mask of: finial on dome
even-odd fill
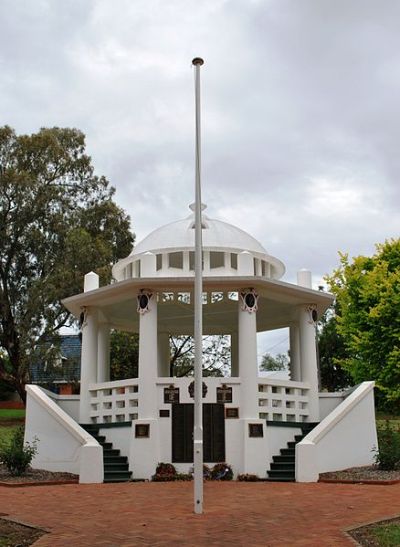
[[[189,205],[189,207],[193,212],[195,211],[195,207],[196,205],[197,204],[193,203]],[[206,209],[207,207],[207,205],[203,203],[201,205],[201,209],[202,211]]]

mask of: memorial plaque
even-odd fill
[[[160,409],[159,414],[160,417],[166,417],[166,418],[170,417],[170,411],[167,409]]]
[[[220,403],[232,403],[233,399],[232,398],[232,387],[229,387],[224,384],[220,387],[217,387],[217,402]]]
[[[150,424],[136,424],[135,427],[135,437],[138,438],[149,438],[150,436]]]
[[[164,389],[164,403],[169,404],[175,403],[179,403],[180,402],[179,397],[179,388],[174,386],[175,385],[171,385],[165,388]]]
[[[228,419],[234,418],[239,418],[239,410],[236,406],[235,408],[226,408],[225,411],[225,417]]]
[[[249,424],[249,437],[263,437],[263,424]]]

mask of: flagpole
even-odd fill
[[[194,513],[203,514],[203,446],[202,407],[202,333],[203,329],[202,320],[202,228],[201,214],[202,209],[201,196],[201,136],[200,113],[200,68],[204,63],[203,59],[195,58],[192,62],[195,68],[195,115],[196,125],[195,158],[196,167],[195,182],[195,276],[194,299],[194,342],[195,350],[194,373],[194,451]]]

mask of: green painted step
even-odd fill
[[[280,450],[282,456],[283,455],[292,455],[294,458],[295,454],[295,449],[293,448],[285,448]]]
[[[278,456],[273,456],[273,462],[277,463],[284,462],[293,462],[294,460],[293,456],[291,455],[276,455]]]
[[[295,462],[293,461],[294,462],[289,462],[271,463],[271,470],[284,471],[286,470],[293,471],[295,470]]]
[[[295,478],[295,472],[290,470],[270,470],[268,473],[268,477],[271,478],[277,478],[275,479],[284,478],[292,478],[293,481]]]
[[[126,456],[119,456],[121,455],[113,456],[107,456],[103,455],[104,464],[121,463],[128,463],[128,460]]]

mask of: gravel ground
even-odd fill
[[[0,482],[18,483],[35,482],[60,481],[71,480],[78,480],[78,475],[73,474],[69,473],[59,472],[52,472],[44,470],[37,469],[33,469],[29,467],[25,474],[21,476],[12,476],[7,469],[5,465],[0,464]]]
[[[366,480],[383,481],[400,480],[400,470],[392,471],[384,471],[379,469],[375,466],[365,466],[361,467],[356,467],[334,472],[320,473],[320,479],[352,480]]]

